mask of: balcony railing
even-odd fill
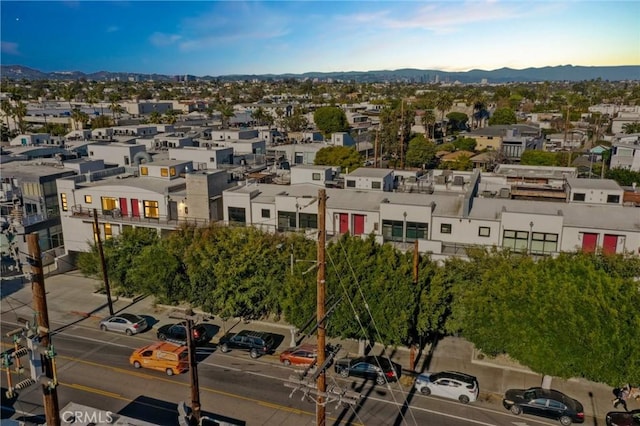
[[[213,221],[203,218],[175,218],[165,215],[160,215],[156,217],[133,216],[131,213],[124,215],[117,209],[109,210],[97,209],[98,220],[104,222],[130,224],[150,224],[173,227],[177,227],[183,224],[192,224],[198,226],[205,226]],[[93,220],[93,209],[88,209],[82,206],[73,206],[71,209],[72,216]]]

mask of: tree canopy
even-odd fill
[[[433,142],[427,141],[423,134],[418,134],[409,141],[406,157],[407,165],[411,167],[423,167],[429,165],[434,161],[436,152],[436,146]]]
[[[345,132],[349,130],[349,124],[345,113],[341,108],[332,106],[325,106],[317,109],[314,113],[313,117],[315,124],[319,130],[323,132],[325,136],[329,135],[336,132]]]
[[[477,144],[476,139],[472,138],[459,138],[455,140],[454,139],[453,144],[457,150],[464,150],[472,152],[474,152]]]
[[[319,165],[340,166],[343,171],[347,170],[350,172],[356,169],[362,165],[362,157],[353,147],[337,146],[330,146],[320,149],[316,154],[314,164]]]
[[[513,109],[506,107],[496,109],[489,119],[489,125],[508,125],[517,123],[517,118],[515,113]]]

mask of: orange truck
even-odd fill
[[[150,345],[135,350],[132,354],[129,359],[134,368],[146,368],[163,371],[170,376],[183,373],[189,369],[188,354],[188,347],[168,342],[157,342]]]

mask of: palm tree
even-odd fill
[[[9,117],[14,115],[13,114],[13,106],[9,100],[5,99],[3,99],[0,104],[0,108],[3,112],[6,120],[8,130],[10,130],[10,126]]]
[[[435,114],[433,110],[429,109],[430,110],[425,110],[422,116],[422,123],[425,129],[425,132],[430,139],[431,140],[435,139],[434,135],[435,131],[435,126],[436,118]]]
[[[217,105],[217,109],[222,115],[222,128],[226,128],[228,127],[229,119],[235,115],[234,108],[230,105],[225,103],[221,103]]]
[[[436,105],[437,109],[441,112],[441,126],[444,137],[446,134],[446,126],[443,126],[445,112],[449,110],[454,104],[453,98],[451,94],[447,92],[442,92],[436,101]]]
[[[150,123],[158,124],[161,123],[161,114],[157,111],[155,110],[149,114],[148,121]]]
[[[18,102],[13,109],[13,113],[19,129],[20,133],[22,134],[26,133],[27,125],[23,119],[27,114],[27,103],[22,102]]]

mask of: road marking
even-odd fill
[[[66,386],[76,389],[86,391],[92,392],[98,394],[112,398],[119,399],[127,399],[116,393],[106,391],[95,388],[93,388],[83,385],[74,383],[72,384],[66,384]]]
[[[518,426],[530,426],[527,423],[523,422],[512,422],[513,425]]]

